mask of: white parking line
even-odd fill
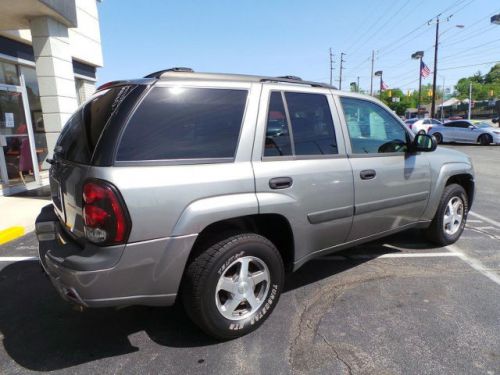
[[[484,221],[480,220],[467,219],[467,223],[481,223]]]
[[[500,222],[494,220],[484,216],[476,213],[470,210],[468,214],[473,216],[483,221],[498,227],[500,228]],[[467,220],[470,222],[471,222],[471,220]]]
[[[9,256],[5,257],[0,257],[0,262],[15,262],[20,261],[35,260],[39,260],[39,258],[35,256],[17,256],[19,257],[12,256]]]
[[[467,255],[459,248],[455,245],[449,245],[446,247],[452,255],[453,253],[470,266],[500,286],[500,276],[493,272],[489,270],[478,260]]]

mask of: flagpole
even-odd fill
[[[417,118],[418,116],[421,100],[421,93],[422,75],[422,65],[423,53],[420,57],[419,72],[419,89],[417,107]]]

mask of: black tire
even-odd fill
[[[431,224],[425,231],[426,237],[432,242],[441,246],[445,246],[453,243],[457,241],[461,235],[465,227],[468,211],[468,203],[467,194],[463,187],[457,184],[450,184],[445,188],[433,220],[432,220]],[[455,233],[447,233],[444,222],[446,213],[448,212],[448,203],[457,198],[461,201],[462,207],[462,219]]]
[[[280,254],[272,242],[261,236],[253,233],[244,233],[230,236],[210,246],[193,259],[186,269],[183,282],[182,297],[185,309],[190,318],[206,333],[218,339],[225,340],[240,337],[258,328],[268,317],[276,305],[283,288],[284,280],[284,265]],[[237,308],[241,306],[242,311],[249,310],[241,318],[229,319],[223,315],[217,303],[219,298],[224,298],[217,291],[219,280],[239,264],[246,259],[256,259],[264,263],[267,268],[269,280],[257,284],[263,295],[254,301],[259,301],[259,306],[255,312],[248,301],[244,299]],[[229,292],[226,300],[232,299],[238,300]],[[234,277],[238,286],[239,280],[238,271]]]
[[[486,146],[492,143],[493,139],[492,139],[491,135],[487,134],[482,134],[478,139],[479,143],[484,146]]]
[[[443,142],[443,138],[441,134],[442,133],[436,133],[432,134],[436,140],[436,142],[437,144],[441,144]]]

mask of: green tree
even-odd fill
[[[460,99],[465,99],[469,97],[469,87],[472,83],[472,96],[473,100],[484,100],[496,97],[500,94],[500,63],[498,63],[492,67],[489,72],[483,75],[479,72],[470,77],[465,77],[460,79],[455,87],[456,91],[456,96]]]

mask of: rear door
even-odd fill
[[[344,242],[351,227],[354,201],[352,172],[344,147],[338,114],[333,108],[333,99],[329,90],[291,87],[284,90],[282,85],[270,85],[263,86],[253,156],[253,167],[255,175],[257,197],[261,214],[272,213],[283,215],[291,224],[295,238],[296,260],[301,259],[311,253],[327,249]]]
[[[79,108],[70,118],[65,125],[57,141],[54,151],[53,162],[49,174],[52,199],[54,204],[55,210],[61,221],[71,233],[78,237],[83,237],[82,196],[82,188],[92,161],[94,150],[106,125],[118,108],[123,100],[134,87],[128,85],[109,88],[98,92]]]
[[[348,240],[355,240],[400,228],[419,220],[427,204],[431,185],[430,166],[428,160],[423,153],[406,153],[407,145],[411,138],[404,127],[388,110],[377,103],[357,97],[342,96],[339,101],[343,111],[346,130],[349,139],[348,152],[353,171],[355,196],[355,211],[352,230]]]

